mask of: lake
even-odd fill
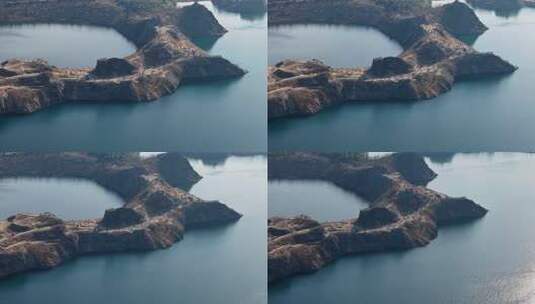
[[[294,59],[303,60],[318,59],[331,66],[336,67],[369,67],[375,57],[398,56],[403,50],[397,43],[373,28],[339,25],[321,25],[309,24],[307,25],[287,25],[270,27],[268,31],[269,51],[269,64],[273,65],[285,59]],[[363,41],[367,43],[363,48]]]
[[[36,214],[46,212],[51,212],[63,219],[76,219],[99,218],[103,216],[106,209],[119,207],[123,205],[122,199],[117,195],[105,189],[93,182],[79,179],[57,178],[7,178],[5,179],[0,179],[0,218],[4,219],[12,215],[19,213],[32,213]]]
[[[354,194],[339,188],[331,183],[322,181],[284,180],[269,181],[268,192],[269,201],[268,210],[269,217],[277,216],[288,217],[292,217],[300,215],[307,215],[320,222],[342,220],[357,217],[360,209],[368,208],[368,203]]]
[[[0,61],[14,58],[30,60],[41,58],[48,60],[50,64],[60,67],[94,67],[98,59],[109,57],[124,57],[135,52],[136,48],[132,43],[115,31],[107,28],[84,25],[34,24],[18,25],[0,26]]]

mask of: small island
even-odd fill
[[[398,57],[375,58],[369,68],[333,68],[317,60],[305,61],[286,60],[269,67],[268,76],[268,118],[273,119],[284,117],[312,115],[328,107],[347,102],[413,101],[431,99],[450,90],[456,82],[468,79],[480,79],[486,77],[513,73],[518,68],[493,53],[482,53],[477,51],[462,40],[467,37],[477,37],[487,30],[469,6],[458,1],[435,8],[431,7],[430,1],[420,0],[399,1],[395,0],[349,0],[329,1],[307,0],[273,0],[268,3],[269,26],[309,23],[365,26],[375,28],[400,44],[404,50]],[[346,50],[350,57],[351,50]]]
[[[143,159],[138,153],[114,153],[110,154],[90,153],[1,153],[0,158],[0,178],[23,177],[42,177],[73,178],[90,180],[119,195],[125,203],[122,207],[106,210],[102,218],[81,220],[61,219],[50,213],[36,214],[15,214],[0,222],[0,278],[34,270],[42,270],[56,267],[67,261],[83,255],[136,251],[145,251],[165,248],[182,239],[185,232],[191,229],[231,223],[240,219],[240,214],[218,201],[205,201],[188,193],[189,188],[201,179],[184,157],[176,153],[168,153]]]
[[[371,206],[360,211],[359,216],[350,220],[321,223],[305,215],[291,218],[273,217],[268,220],[268,282],[273,283],[300,274],[306,274],[314,272],[343,256],[409,249],[426,245],[436,238],[439,227],[474,220],[485,216],[487,210],[468,198],[453,198],[425,187],[437,175],[430,169],[420,155],[409,153],[400,153],[372,159],[363,153],[329,154],[303,153],[269,154],[269,180],[320,180],[329,182],[368,201]]]
[[[138,51],[124,58],[106,58],[98,60],[94,68],[57,68],[40,59],[28,61],[16,59],[10,59],[0,63],[0,114],[28,114],[56,104],[71,102],[144,102],[151,101],[172,93],[183,83],[242,77],[246,72],[222,57],[209,55],[190,41],[193,37],[218,37],[223,35],[226,31],[205,7],[197,3],[177,9],[175,1],[159,0],[31,0],[27,1],[11,0],[0,0],[0,24],[62,23],[99,26],[113,28],[136,45]]]

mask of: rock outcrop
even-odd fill
[[[308,179],[328,181],[369,201],[371,206],[362,210],[357,218],[344,221],[320,223],[306,216],[291,218],[274,217],[268,220],[268,282],[275,282],[294,275],[314,272],[342,256],[396,250],[403,250],[426,245],[437,236],[438,228],[443,225],[458,223],[483,217],[488,211],[468,198],[452,198],[424,187],[436,174],[425,163],[422,157],[408,153],[396,154],[376,159],[370,159],[360,156],[343,156],[332,154],[291,153],[293,154],[270,154],[269,159],[269,179]]]
[[[320,1],[314,0],[295,1],[291,0],[274,0],[269,2],[268,8],[270,25],[302,23],[351,24],[374,27],[399,43],[405,49],[398,57],[376,58],[370,68],[332,68],[318,61],[303,62],[286,60],[268,68],[268,119],[291,116],[302,116],[315,114],[325,108],[345,102],[373,101],[413,101],[433,98],[451,89],[455,82],[468,78],[480,78],[488,76],[509,74],[518,69],[508,62],[491,53],[480,53],[460,40],[461,37],[480,35],[487,29],[465,3],[456,2],[435,8],[423,6],[424,1],[404,1],[405,5],[398,2],[375,0],[371,1],[363,0]]]
[[[442,24],[449,33],[457,37],[470,36],[474,36],[476,37],[480,35],[488,29],[478,18],[472,9],[467,9],[466,4],[457,1],[446,5],[435,8],[433,14],[438,23]]]
[[[0,177],[60,177],[79,178],[91,180],[118,194],[125,202],[122,207],[106,210],[102,219],[72,220],[61,220],[49,212],[39,215],[19,214],[0,221],[0,278],[32,270],[48,269],[57,266],[70,259],[83,255],[138,250],[153,250],[168,247],[181,239],[187,229],[234,222],[242,216],[219,201],[204,201],[174,186],[177,185],[189,185],[200,178],[190,166],[184,164],[188,162],[175,154],[158,156],[144,159],[134,154],[49,153],[5,153],[0,155]],[[169,173],[174,168],[176,173]]]
[[[12,59],[0,63],[0,114],[28,114],[55,104],[80,101],[99,102],[143,102],[152,101],[174,92],[182,83],[190,81],[204,81],[223,78],[241,77],[245,71],[221,57],[208,55],[190,41],[190,37],[205,36],[222,36],[226,31],[205,7],[197,3],[181,8],[167,7],[160,1],[149,0],[142,3],[142,10],[133,5],[134,1],[108,0],[89,1],[81,0],[36,1],[1,0],[0,5],[0,23],[5,24],[36,23],[54,23],[87,24],[114,28],[137,46],[137,52],[124,58],[109,58],[99,60],[95,68],[60,68],[53,66],[42,60],[25,61]]]

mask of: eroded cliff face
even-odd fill
[[[330,2],[310,0],[302,1],[280,1],[269,2],[269,14],[270,25],[301,23],[352,24],[374,27],[399,43],[404,49],[403,53],[396,57],[376,58],[369,68],[352,68],[334,69],[318,61],[303,62],[287,60],[270,67],[268,78],[268,114],[270,119],[282,117],[312,115],[327,107],[345,102],[374,101],[413,101],[433,98],[451,89],[455,82],[468,78],[478,78],[495,75],[502,75],[514,72],[517,68],[508,62],[491,53],[480,53],[457,38],[467,36],[478,36],[487,29],[466,4],[456,2],[436,8],[409,5],[397,7],[388,1],[340,1]]]
[[[426,245],[436,237],[440,226],[476,219],[485,215],[487,210],[474,202],[466,198],[452,198],[424,187],[437,175],[425,163],[422,157],[408,153],[396,154],[378,159],[370,159],[360,156],[355,157],[330,154],[292,153],[288,154],[270,154],[269,159],[269,179],[311,179],[328,181],[369,201],[371,206],[360,211],[358,217],[345,221],[321,223],[306,216],[291,218],[276,217],[268,219],[268,281],[273,282],[299,274],[304,274],[316,271],[342,256],[394,250],[403,250]]]
[[[0,177],[60,177],[81,178],[91,180],[118,194],[125,202],[122,207],[106,210],[102,218],[73,221],[59,218],[49,213],[37,215],[25,214],[18,214],[0,221],[0,278],[27,271],[52,268],[80,255],[139,250],[153,250],[168,247],[182,239],[186,229],[224,224],[236,221],[242,216],[219,201],[203,201],[176,186],[190,186],[201,178],[183,157],[176,154],[166,154],[144,159],[135,154],[47,153],[7,153],[0,155]]]
[[[216,79],[239,77],[245,74],[245,71],[221,57],[209,55],[190,42],[189,37],[223,35],[226,31],[206,8],[198,3],[181,8],[161,8],[157,5],[149,9],[135,10],[118,0],[84,1],[80,0],[40,1],[14,1],[0,1],[0,22],[4,24],[31,23],[54,23],[89,24],[113,28],[137,45],[138,50],[125,58],[106,58],[98,61],[95,68],[74,69],[54,67],[42,60],[24,61],[13,59],[0,63],[0,114],[28,114],[58,103],[82,101],[107,102],[139,102],[152,101],[175,91],[185,81],[204,81]]]

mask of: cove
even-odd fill
[[[353,194],[343,190],[330,183],[322,181],[281,181],[277,180],[269,182],[268,191],[269,202],[268,211],[269,217],[279,216],[284,217],[292,217],[300,215],[306,215],[320,222],[342,220],[357,217],[360,209],[368,207],[367,202]]]
[[[427,246],[422,248],[396,253],[347,257],[311,275],[301,276],[269,287],[269,303],[291,303],[295,302],[320,303],[331,301],[338,303],[427,303],[530,303],[535,299],[533,293],[533,262],[535,258],[535,237],[532,232],[535,218],[535,193],[532,188],[535,157],[531,154],[504,153],[486,154],[455,154],[430,156],[426,161],[439,176],[427,186],[432,189],[455,196],[466,196],[474,199],[490,210],[482,220],[463,225],[441,229],[437,239]]]
[[[535,45],[532,33],[535,27],[532,21],[535,17],[535,9],[524,8],[517,15],[507,18],[496,16],[492,11],[476,10],[476,14],[490,29],[477,39],[473,45],[477,51],[492,51],[519,66],[519,70],[507,77],[461,82],[456,84],[452,91],[428,101],[404,103],[350,103],[324,111],[310,117],[291,119],[277,119],[269,123],[269,149],[276,150],[347,151],[354,150],[397,151],[462,151],[503,150],[503,146],[510,150],[525,150],[532,147],[532,138],[530,130],[534,128],[535,105],[532,101],[533,68],[535,64],[535,59],[532,55]]]
[[[0,303],[29,303],[37,297],[44,303],[105,303],[111,300],[116,303],[191,303],[266,303],[266,276],[265,229],[267,186],[267,162],[264,156],[239,157],[229,156],[221,165],[211,166],[198,159],[191,161],[193,167],[204,177],[189,192],[203,199],[220,199],[244,215],[236,224],[221,227],[189,231],[182,241],[166,250],[160,250],[151,252],[82,257],[57,268],[44,272],[25,274],[0,281]],[[242,249],[247,243],[247,251]]]
[[[30,60],[41,58],[58,67],[94,67],[98,59],[108,57],[123,57],[129,55],[135,51],[135,46],[125,38],[114,30],[101,27],[59,24],[27,24],[25,25],[8,25],[0,26],[0,61],[14,58]]]
[[[307,24],[309,25],[291,25],[270,27],[268,31],[269,49],[269,64],[274,65],[285,59],[304,60],[317,59],[333,67],[369,67],[375,57],[396,56],[402,52],[402,48],[398,44],[375,29],[371,28],[355,26]]]
[[[7,178],[5,179],[0,179],[0,218],[4,219],[18,213],[39,213],[50,212],[58,216],[67,220],[94,218],[102,217],[106,209],[120,207],[123,203],[119,196],[103,188],[91,181],[75,179],[60,178]]]
[[[218,20],[228,31],[224,36],[216,40],[205,39],[194,42],[213,55],[221,55],[249,72],[244,77],[237,79],[184,85],[173,94],[149,103],[127,104],[123,103],[99,104],[89,103],[67,104],[54,107],[26,116],[12,116],[0,117],[0,140],[5,149],[31,151],[54,150],[58,151],[75,150],[102,150],[103,146],[109,151],[136,151],[149,149],[156,151],[181,150],[196,151],[227,151],[231,150],[255,152],[266,150],[266,112],[265,101],[266,83],[265,74],[267,63],[266,15],[252,19],[243,19],[240,15],[215,9],[210,2],[203,1],[200,3],[210,9]],[[11,44],[8,48],[17,50],[20,46]],[[241,137],[234,136],[239,129]],[[5,44],[0,37],[0,45]]]

